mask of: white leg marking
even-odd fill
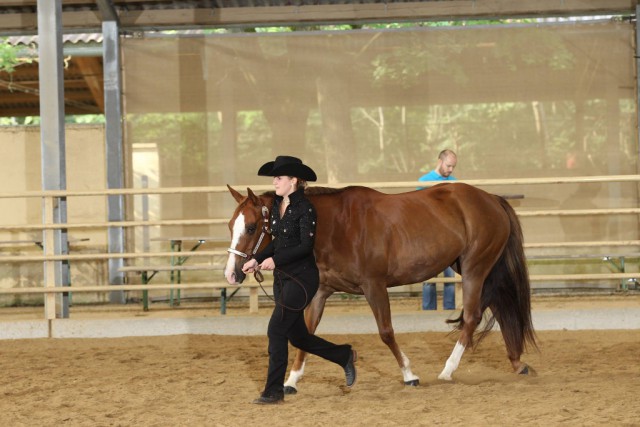
[[[419,381],[419,377],[418,377],[412,373],[411,369],[410,362],[407,356],[401,351],[401,353],[403,361],[403,366],[401,369],[403,375],[403,379],[405,383],[411,382],[414,381]]]
[[[288,378],[284,385],[286,387],[288,386],[297,389],[296,385],[299,380],[303,375],[306,362],[306,359],[302,364],[301,368],[297,371],[291,370]]]
[[[230,249],[235,249],[240,239],[244,232],[245,228],[245,221],[244,216],[241,212],[234,222],[232,234],[232,239],[230,245]],[[229,284],[236,284],[236,280],[234,270],[235,269],[236,255],[231,253],[230,252],[224,271],[224,275],[227,280]]]
[[[452,380],[451,376],[458,366],[465,349],[465,347],[458,341],[455,346],[450,356],[447,361],[443,370],[438,378],[442,380]]]

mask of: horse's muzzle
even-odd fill
[[[225,270],[224,275],[228,283],[232,285],[240,284],[245,280],[246,276],[246,274],[239,269],[235,268],[237,269],[231,270]]]

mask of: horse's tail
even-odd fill
[[[484,329],[484,333],[488,332],[496,319],[499,323],[509,354],[521,355],[527,344],[537,347],[535,334],[531,316],[531,295],[528,270],[524,253],[522,228],[516,213],[506,200],[501,197],[496,197],[509,217],[510,227],[510,233],[504,250],[500,258],[484,283],[481,300],[483,312],[487,307],[491,309],[492,317]]]
[[[531,316],[531,295],[528,270],[524,253],[522,229],[516,213],[506,200],[501,197],[495,196],[507,214],[510,222],[510,233],[505,247],[500,257],[492,269],[484,283],[481,296],[481,312],[484,313],[487,308],[491,308],[491,315],[478,335],[476,340],[476,344],[480,342],[493,327],[496,319],[500,326],[509,354],[521,355],[527,344],[537,348],[536,339]],[[459,318],[451,320],[451,323],[458,323],[458,328],[462,328],[463,320],[462,313]]]

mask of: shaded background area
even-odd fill
[[[282,152],[304,158],[318,173],[320,182],[335,186],[352,182],[412,181],[435,166],[437,153],[449,147],[460,155],[455,175],[461,179],[636,174],[637,160],[633,26],[627,22],[605,22],[380,30],[266,33],[131,38],[123,40],[126,125],[126,140],[135,174],[145,175],[147,169],[156,169],[159,187],[233,184],[242,189],[247,185],[270,183],[255,176],[258,166]],[[525,199],[513,203],[519,209],[637,207],[637,184],[610,183],[486,188],[501,193],[524,193]],[[637,238],[637,217],[618,216],[523,218],[527,241],[546,241]],[[228,195],[215,195],[205,205],[195,196],[164,197],[158,205],[163,218],[228,216],[235,204]],[[157,152],[157,165],[135,161],[138,151]]]
[[[221,186],[227,183],[244,192],[248,186],[269,184],[271,180],[255,176],[259,165],[284,152],[304,158],[319,174],[319,185],[342,186],[348,183],[411,182],[435,166],[437,153],[447,147],[460,154],[456,176],[461,179],[608,176],[638,174],[634,23],[615,19],[607,21],[311,32],[307,31],[122,36],[127,187]],[[520,213],[545,209],[638,208],[638,183],[607,183],[483,186],[486,190],[500,194],[522,194],[524,198],[510,201]],[[638,215],[522,216],[526,243],[638,240]],[[128,220],[229,218],[236,202],[226,193],[202,194],[127,196]],[[0,186],[5,192],[36,191],[42,187],[38,127],[0,128],[0,145],[6,158]],[[67,171],[70,191],[105,188],[104,126],[67,126]],[[169,239],[182,236],[206,236],[210,239],[201,249],[225,249],[230,235],[226,225],[204,226],[138,227],[128,229],[128,250],[139,253],[169,250]],[[0,268],[0,285],[5,288],[39,286],[43,282],[40,263],[8,263]],[[41,201],[0,199],[7,225],[41,223]],[[556,263],[535,262],[530,273],[611,273],[610,266],[597,257],[591,260]],[[69,198],[69,222],[104,222],[107,203],[102,197]],[[105,262],[71,262],[72,285],[107,284]],[[73,252],[106,252],[106,231],[72,230]],[[41,232],[3,232],[4,241],[32,240],[18,247],[0,246],[3,254],[42,253],[33,242]],[[638,247],[541,249],[545,255],[559,253],[638,252]],[[221,280],[221,272],[193,272],[184,281]],[[75,294],[74,302],[104,301],[105,294]],[[11,304],[40,300],[41,296],[11,296],[1,298]],[[382,190],[386,192],[409,191],[412,187]],[[629,262],[628,269],[638,270],[637,262]],[[169,281],[167,273],[155,280]],[[614,287],[612,282],[592,286]]]

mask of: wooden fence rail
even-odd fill
[[[70,230],[96,228],[121,227],[162,226],[207,225],[214,225],[227,224],[229,219],[217,218],[211,219],[179,220],[122,221],[87,223],[55,223],[36,225],[32,224],[4,225],[0,225],[0,230],[5,231],[24,231],[65,229]],[[605,215],[617,215],[640,214],[640,208],[622,208],[610,209],[603,208],[599,209],[569,209],[526,211],[527,210],[516,210],[517,215],[521,217],[562,216]]]
[[[0,199],[14,199],[39,198],[43,200],[43,224],[24,224],[0,225],[0,231],[10,232],[21,231],[43,231],[44,242],[42,255],[9,255],[0,257],[5,262],[43,262],[45,267],[45,282],[42,287],[0,289],[0,294],[43,293],[50,307],[55,294],[67,292],[110,292],[123,290],[134,291],[143,290],[141,285],[63,287],[55,285],[52,280],[55,263],[63,261],[79,261],[121,259],[125,260],[175,257],[177,252],[65,254],[56,253],[53,246],[54,232],[60,230],[136,227],[202,225],[218,225],[227,223],[229,219],[217,218],[212,219],[124,221],[110,222],[55,223],[53,219],[53,208],[59,198],[95,196],[184,194],[203,193],[228,193],[227,186],[197,187],[156,188],[67,191],[43,191],[12,193],[0,193]],[[481,179],[456,181],[478,186],[525,185],[538,185],[584,183],[640,182],[640,175],[617,175],[612,176],[523,178],[513,179]],[[640,215],[640,207],[609,209],[575,209],[515,210],[520,217],[575,216],[592,215]],[[618,241],[525,243],[525,249],[603,247],[627,247],[640,246],[640,240],[631,239]],[[606,274],[577,274],[531,275],[531,281],[566,280],[594,280],[635,279],[638,273],[621,272]],[[431,182],[408,181],[404,182],[381,182],[318,184],[316,186],[343,187],[353,185],[362,185],[379,189],[409,189],[437,183]],[[189,289],[218,289],[227,285],[222,283],[164,284],[144,285],[144,290]],[[221,250],[189,252],[189,257],[227,256],[226,251]],[[243,189],[249,187],[256,192],[273,190],[272,185],[234,185],[235,188]],[[433,283],[460,281],[459,277],[455,279],[435,278],[429,281]],[[45,308],[45,315],[50,319],[55,317],[55,313]]]
[[[202,187],[186,187],[123,189],[62,191],[58,190],[0,193],[0,198],[40,198],[51,197],[56,198],[82,196],[136,195],[167,194],[218,193],[228,192],[228,188],[224,186],[204,186]],[[503,179],[480,179],[458,180],[457,183],[465,183],[477,186],[528,185],[587,183],[640,182],[640,175],[615,175],[568,177],[513,178]],[[364,182],[342,183],[315,183],[314,186],[336,187],[357,186],[365,186],[378,189],[400,189],[413,188],[441,183],[441,181],[406,181],[404,182]],[[273,191],[273,185],[234,184],[233,187],[243,189],[248,187],[255,191]]]

